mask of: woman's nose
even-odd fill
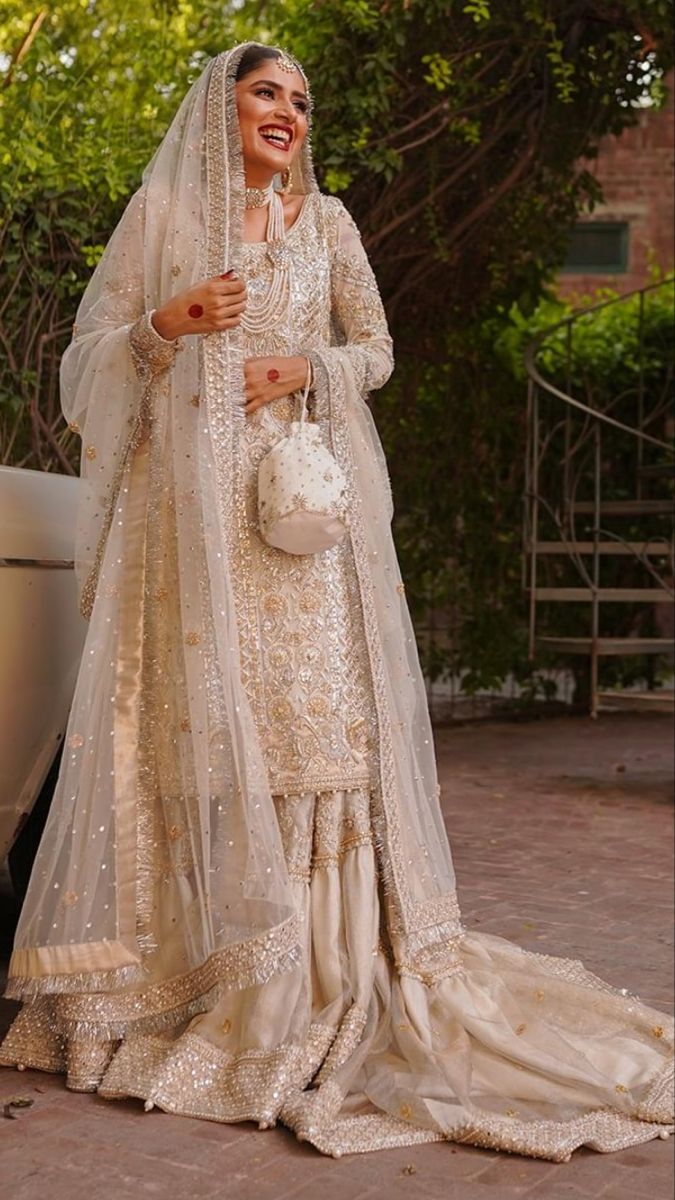
[[[289,124],[294,124],[297,118],[297,113],[291,104],[287,105],[284,101],[280,101],[277,105],[276,112],[277,117]]]

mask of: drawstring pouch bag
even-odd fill
[[[291,423],[290,433],[275,444],[258,465],[258,509],[260,534],[268,544],[291,554],[302,555],[321,552],[338,543],[347,532],[347,481],[342,469],[324,442],[318,426],[307,421],[307,403],[311,373],[310,365],[302,397],[300,418]]]

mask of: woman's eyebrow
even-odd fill
[[[274,81],[263,79],[258,79],[252,86],[264,84],[276,90],[280,90],[282,86]],[[307,100],[307,96],[306,92],[302,92],[295,90],[290,94]]]

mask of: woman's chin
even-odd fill
[[[271,175],[280,174],[291,165],[291,156],[289,152],[270,149],[269,153],[257,151],[255,155],[248,156],[245,152],[245,166],[247,170],[252,169],[260,173],[267,172]]]
[[[281,174],[290,165],[290,155],[286,155],[282,152],[277,152],[271,154],[266,160],[264,168],[274,174]]]

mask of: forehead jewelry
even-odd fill
[[[278,49],[278,55],[277,64],[282,70],[291,74],[298,70],[298,65],[285,51]]]
[[[295,71],[299,72],[305,84],[307,99],[311,111],[312,99],[308,82],[305,73],[300,65],[286,52],[278,47],[274,47],[278,55],[277,62],[279,68],[292,75]]]

